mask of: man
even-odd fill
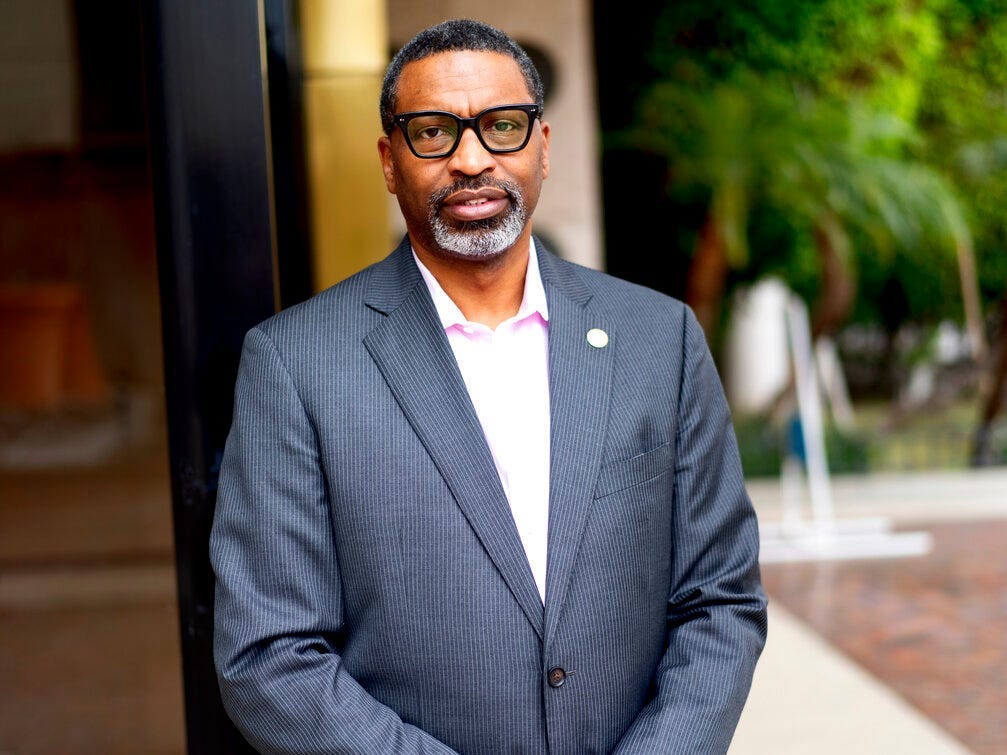
[[[542,120],[542,86],[528,57],[505,34],[477,22],[453,21],[426,30],[406,45],[389,67],[381,100],[385,134],[377,144],[388,189],[397,196],[409,236],[386,260],[249,331],[239,372],[234,421],[222,468],[211,552],[217,576],[216,657],[224,704],[247,738],[262,751],[317,753],[595,753],[724,752],[730,742],[765,635],[765,605],[758,579],[756,524],[744,487],[726,405],[702,333],[682,303],[560,260],[532,241],[530,220],[548,169],[549,125]]]

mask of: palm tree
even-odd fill
[[[977,425],[973,436],[972,461],[973,466],[985,466],[998,462],[992,444],[994,422],[1004,410],[1007,391],[1007,291],[1005,291],[1000,307],[999,325],[996,344],[990,349],[989,370],[981,384],[980,408]],[[998,134],[990,138],[980,139],[964,145],[956,156],[959,169],[965,179],[975,185],[976,191],[989,191],[988,181],[992,178],[1001,176],[1007,165],[1007,136]]]
[[[881,253],[899,246],[911,249],[931,239],[944,239],[958,255],[967,319],[977,359],[984,351],[971,238],[951,186],[939,173],[920,161],[903,157],[917,138],[907,124],[894,117],[869,112],[854,104],[823,103],[794,90],[784,81],[747,72],[705,87],[694,81],[668,80],[655,84],[644,99],[636,126],[621,140],[662,156],[667,161],[669,188],[691,187],[705,190],[709,198],[687,278],[686,297],[710,338],[718,322],[729,272],[760,264],[747,244],[750,207],[757,201],[774,206],[813,237],[820,284],[814,307],[813,336],[835,332],[848,318],[856,297],[856,278],[852,268],[850,233],[855,229],[868,235]]]
[[[668,162],[668,189],[686,186],[698,187],[708,191],[707,209],[696,238],[686,284],[686,297],[709,338],[717,325],[729,270],[745,268],[749,263],[747,227],[753,191],[765,169],[765,154],[776,150],[764,141],[773,139],[781,132],[771,124],[776,115],[786,116],[785,108],[774,113],[768,102],[757,101],[748,88],[740,84],[715,84],[701,95],[692,87],[680,81],[667,80],[656,83],[643,101],[637,124],[617,141],[657,154]]]
[[[814,226],[822,283],[813,326],[814,336],[834,332],[844,323],[852,308],[856,287],[849,260],[849,232],[855,229],[866,233],[881,252],[896,246],[911,250],[935,241],[956,252],[968,331],[975,360],[981,363],[986,351],[971,235],[951,185],[938,171],[921,161],[904,157],[906,147],[919,139],[904,121],[882,113],[869,112],[851,102],[842,113],[829,107],[804,117],[806,126],[793,148],[775,168],[771,182],[777,202],[792,207]],[[845,129],[837,129],[835,124],[845,124]]]

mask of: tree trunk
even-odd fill
[[[998,339],[994,347],[996,358],[991,362],[992,368],[987,384],[978,426],[973,440],[972,462],[973,466],[988,466],[996,463],[990,441],[994,420],[1003,411],[1005,396],[1007,392],[1007,294],[1003,302]]]
[[[985,337],[981,303],[973,248],[970,240],[964,239],[956,242],[956,252],[959,268],[966,323],[966,328],[972,351],[973,358],[977,364],[981,365],[985,362],[988,350]]]
[[[720,315],[728,271],[728,262],[725,249],[711,211],[706,217],[697,237],[694,249],[694,255],[688,274],[686,288],[686,302],[692,307],[709,343],[713,343],[713,338]]]
[[[819,218],[815,228],[816,245],[819,255],[821,282],[812,320],[812,340],[820,336],[835,334],[851,314],[856,294],[856,283],[848,267],[849,251],[849,241],[837,218],[829,212]]]

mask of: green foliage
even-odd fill
[[[784,444],[782,436],[783,430],[763,418],[750,420],[736,421],[734,425],[744,472],[747,477],[780,476]],[[854,433],[843,431],[830,424],[825,431],[826,454],[830,471],[838,474],[867,472],[870,466],[870,455],[869,444],[866,439]]]
[[[772,272],[783,276],[803,297],[814,299],[822,282],[816,268],[815,237],[823,217],[835,217],[848,268],[856,274],[861,294],[855,317],[879,319],[875,301],[889,279],[897,276],[908,296],[909,316],[918,319],[961,318],[962,307],[955,248],[974,245],[981,291],[988,306],[1007,290],[1007,201],[1007,4],[996,0],[784,0],[683,0],[670,4],[657,25],[650,62],[662,74],[640,102],[635,128],[613,140],[661,154],[668,162],[668,190],[673,199],[692,206],[703,192],[738,282]]]
[[[672,3],[658,25],[652,61],[658,69],[677,77],[684,65],[692,64],[714,78],[728,78],[740,68],[764,74],[782,74],[796,85],[825,97],[867,96],[870,106],[883,108],[901,118],[912,119],[918,102],[923,74],[942,49],[940,20],[933,10],[909,0],[828,0],[812,3],[802,0],[786,0],[770,3],[732,0],[692,1]]]
[[[760,477],[779,476],[781,467],[781,455],[779,430],[767,421],[735,421],[734,427],[745,477]]]
[[[869,470],[869,444],[866,439],[854,433],[843,431],[833,426],[828,426],[826,433],[826,450],[830,470],[835,473],[863,473]]]

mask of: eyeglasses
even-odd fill
[[[427,111],[403,113],[392,116],[393,124],[399,126],[411,151],[419,158],[429,159],[446,157],[452,154],[459,144],[465,128],[472,128],[484,148],[491,153],[497,154],[521,151],[528,144],[534,120],[541,117],[542,108],[533,104],[513,104],[493,107],[487,109],[470,118],[462,118],[446,111]]]

